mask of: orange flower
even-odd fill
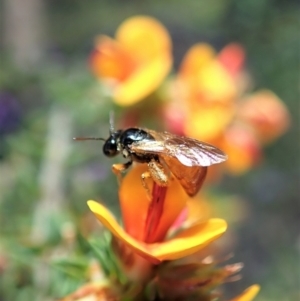
[[[237,115],[240,120],[251,125],[260,141],[266,143],[274,140],[286,132],[290,124],[290,119],[289,114],[284,104],[273,92],[266,90],[261,90],[249,96],[243,101],[241,103],[238,109]]]
[[[225,166],[231,174],[240,174],[245,172],[255,165],[261,157],[262,144],[269,142],[277,138],[287,130],[290,124],[289,114],[285,106],[275,94],[270,91],[264,90],[255,93],[243,98],[239,95],[244,92],[247,86],[245,73],[242,69],[245,58],[244,48],[237,44],[229,44],[217,55],[211,46],[204,44],[195,44],[187,53],[180,67],[176,81],[172,85],[171,96],[173,100],[171,104],[166,106],[166,119],[170,124],[168,125],[171,130],[215,145],[229,155]],[[223,166],[217,166],[210,169],[210,178],[214,179]]]
[[[180,94],[186,105],[186,114],[187,120],[184,125],[184,131],[187,136],[195,137],[200,140],[211,141],[217,136],[221,134],[223,130],[229,123],[232,119],[234,111],[234,103],[233,101],[236,96],[237,92],[233,79],[222,64],[218,60],[212,47],[206,44],[196,44],[188,51],[181,65],[178,76]]]
[[[150,192],[152,190],[152,199],[155,202],[150,202],[146,192],[141,183],[140,175],[147,170],[147,166],[141,164],[134,167],[125,177],[122,182],[120,189],[120,200],[124,225],[124,229],[119,225],[111,213],[102,205],[94,201],[89,201],[88,204],[91,210],[102,224],[110,230],[115,237],[130,249],[144,258],[153,263],[157,264],[164,260],[173,260],[187,256],[199,250],[217,238],[225,232],[226,228],[226,221],[219,219],[210,219],[204,222],[196,223],[190,227],[179,232],[170,239],[166,238],[167,233],[176,219],[185,207],[188,199],[180,185],[176,180],[173,180],[169,187],[160,187],[154,184],[152,180],[148,180]]]
[[[261,148],[259,142],[254,134],[252,129],[238,124],[234,124],[226,129],[223,136],[219,140],[219,145],[221,149],[225,151],[230,159],[225,162],[225,165],[228,171],[232,174],[236,174],[236,175],[244,173],[259,162],[261,155]]]
[[[92,54],[90,60],[92,70],[99,78],[109,84],[112,89],[112,94],[115,102],[120,105],[125,106],[131,105],[143,99],[156,90],[170,71],[172,65],[171,42],[168,32],[161,23],[152,18],[144,16],[135,16],[124,21],[117,30],[115,40],[105,36],[99,37],[96,41],[95,49]]]

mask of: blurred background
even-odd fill
[[[110,169],[113,160],[103,157],[101,142],[91,142],[79,143],[72,140],[73,136],[92,136],[107,137],[109,128],[108,117],[110,109],[116,112],[116,125],[124,110],[113,103],[104,86],[99,84],[89,67],[88,61],[97,35],[104,34],[113,37],[116,29],[126,18],[139,14],[156,17],[168,30],[173,42],[174,68],[175,73],[188,49],[195,43],[204,42],[211,44],[218,52],[229,43],[236,42],[242,45],[246,53],[245,67],[251,76],[253,91],[265,88],[271,90],[284,102],[291,115],[291,125],[285,134],[263,149],[264,159],[250,170],[238,176],[224,175],[218,189],[241,200],[241,204],[237,205],[223,197],[214,204],[221,216],[228,221],[236,239],[231,248],[235,255],[234,261],[245,262],[242,281],[232,284],[237,292],[254,283],[260,284],[262,289],[256,301],[282,301],[299,300],[300,260],[299,144],[299,1],[293,0],[196,0],[179,1],[97,0],[84,1],[76,0],[1,0],[0,91],[0,300],[46,300],[46,296],[56,295],[64,291],[64,277],[49,268],[51,259],[69,253],[68,234],[75,233],[82,238],[93,228],[94,219],[88,211],[85,200],[96,199],[105,203],[118,215],[117,182]],[[154,120],[149,122],[153,128],[163,128]]]

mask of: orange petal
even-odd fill
[[[196,224],[203,223],[203,222],[208,220],[211,215],[212,209],[211,207],[205,199],[201,196],[201,199],[198,194],[197,196],[188,200],[187,205],[181,213],[173,224],[168,234],[172,234],[173,233],[181,228],[182,229],[188,228]]]
[[[232,301],[249,301],[253,300],[258,293],[260,289],[260,286],[258,285],[253,285],[247,289],[240,295],[231,300]]]
[[[229,172],[233,174],[241,174],[245,172],[255,165],[259,160],[261,155],[260,151],[260,147],[256,138],[251,130],[245,127],[235,125],[228,129],[225,134],[224,139],[220,146],[223,151],[228,155],[228,159],[225,164]]]
[[[268,142],[275,139],[284,133],[288,128],[290,124],[290,118],[289,113],[285,105],[273,92],[267,90],[263,90],[255,93],[243,101],[239,109],[238,114],[239,118],[246,121],[252,125],[261,141]]]
[[[124,48],[121,44],[106,36],[102,36],[97,39],[95,49],[92,53],[90,57],[90,65],[92,70],[98,78],[114,80],[115,84],[119,82],[124,81],[131,73],[134,69],[136,64],[134,59]]]
[[[94,201],[88,201],[88,205],[90,209],[96,216],[99,221],[107,228],[111,231],[113,235],[120,239],[125,244],[137,253],[153,263],[158,263],[164,260],[172,260],[181,258],[191,254],[199,250],[217,238],[225,232],[227,226],[225,221],[220,219],[212,219],[200,225],[197,225],[180,233],[173,239],[161,243],[147,244],[140,242],[133,238],[122,229],[113,216],[104,206]]]
[[[150,202],[145,189],[142,185],[141,180],[141,175],[148,170],[147,164],[138,164],[132,168],[124,178],[120,187],[119,193],[120,203],[123,219],[125,229],[133,237],[141,241],[144,239],[145,231],[145,225]],[[158,227],[151,237],[161,240],[166,234],[168,230],[185,206],[188,198],[181,186],[176,180],[172,180],[168,189],[165,201],[163,211]],[[146,181],[151,192],[153,183],[151,178]]]
[[[187,204],[188,210],[188,216],[186,222],[191,225],[195,223],[200,221],[202,222],[208,219],[211,215],[212,209],[208,202],[202,197],[198,196],[194,198],[189,200]]]
[[[184,57],[184,58],[180,67],[179,72],[181,76],[188,77],[192,77],[194,78],[195,76],[202,67],[210,63],[215,57],[215,50],[208,44],[202,43],[198,43],[190,48]]]

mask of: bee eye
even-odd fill
[[[117,145],[116,140],[114,139],[108,139],[103,146],[103,152],[106,156],[111,157],[112,157],[118,154]]]

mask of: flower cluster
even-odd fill
[[[90,65],[96,76],[108,87],[114,102],[126,109],[122,122],[127,125],[135,125],[143,122],[142,118],[148,119],[150,112],[158,118],[164,120],[163,128],[175,133],[191,137],[208,142],[222,149],[230,156],[225,166],[228,172],[235,175],[246,172],[259,162],[262,156],[262,147],[279,137],[288,129],[290,122],[289,114],[284,104],[273,92],[266,89],[252,92],[253,83],[244,65],[246,55],[245,51],[241,45],[233,43],[226,46],[218,53],[209,45],[205,43],[199,43],[193,46],[188,50],[181,63],[176,74],[167,78],[172,67],[172,45],[170,36],[162,24],[153,18],[142,16],[137,16],[124,21],[117,30],[115,40],[105,36],[97,38],[95,49],[90,56]],[[136,107],[137,102],[140,106]]]
[[[221,300],[221,294],[217,288],[241,270],[242,264],[231,264],[220,267],[212,254],[205,250],[226,231],[227,225],[223,219],[210,218],[205,214],[201,204],[188,197],[177,180],[173,179],[169,187],[161,187],[150,179],[149,186],[152,193],[150,201],[145,189],[141,184],[140,175],[147,170],[147,165],[140,164],[133,167],[124,178],[119,189],[119,196],[122,215],[123,227],[119,224],[111,212],[103,205],[94,201],[88,201],[88,206],[98,219],[114,236],[112,248],[118,259],[118,263],[126,277],[126,285],[105,281],[90,283],[64,300],[83,300],[89,296],[95,300]],[[233,301],[251,300],[255,296],[259,289],[258,285],[253,285]],[[197,260],[193,260],[191,254],[198,254]],[[198,212],[196,220],[194,211]]]
[[[229,44],[217,54],[210,45],[202,43],[194,46],[188,51],[179,69],[178,74],[172,83],[173,97],[177,107],[171,102],[172,111],[166,105],[166,115],[171,129],[200,140],[206,141],[218,146],[228,154],[229,158],[226,165],[228,171],[233,174],[240,174],[248,170],[258,162],[262,154],[261,148],[264,144],[272,141],[284,133],[289,126],[289,114],[283,102],[272,92],[268,90],[260,90],[249,94],[250,79],[243,69],[243,63],[245,55],[242,47],[237,44]],[[184,112],[180,118],[173,117],[179,115],[179,112]]]
[[[126,125],[136,125],[145,121],[150,115],[154,114],[162,127],[176,134],[192,137],[219,147],[229,156],[228,161],[210,169],[210,174],[217,175],[222,169],[234,175],[246,172],[256,164],[262,156],[262,147],[280,136],[288,129],[290,122],[289,115],[283,102],[272,92],[268,90],[251,91],[252,85],[251,78],[244,69],[245,52],[242,46],[237,44],[229,44],[218,53],[209,44],[199,43],[190,48],[183,59],[176,74],[167,78],[171,71],[173,61],[171,37],[165,27],[155,19],[144,16],[138,16],[129,19],[122,23],[116,32],[115,39],[105,36],[98,37],[89,61],[92,70],[109,92],[114,102],[125,110],[120,122]],[[211,246],[226,231],[227,225],[223,219],[210,218],[205,203],[195,197],[188,197],[179,182],[170,174],[170,183],[167,187],[159,185],[151,179],[147,180],[150,196],[141,183],[141,174],[147,171],[147,165],[137,164],[124,176],[119,189],[119,196],[122,219],[122,225],[105,206],[95,201],[88,201],[88,206],[97,218],[113,235],[111,251],[115,254],[118,266],[125,277],[122,281],[108,273],[99,280],[94,280],[62,300],[130,300],[134,301],[151,300],[201,300],[205,301],[224,300],[220,287],[224,282],[235,279],[243,264],[221,264]],[[259,285],[253,285],[231,301],[251,301],[259,290]]]

